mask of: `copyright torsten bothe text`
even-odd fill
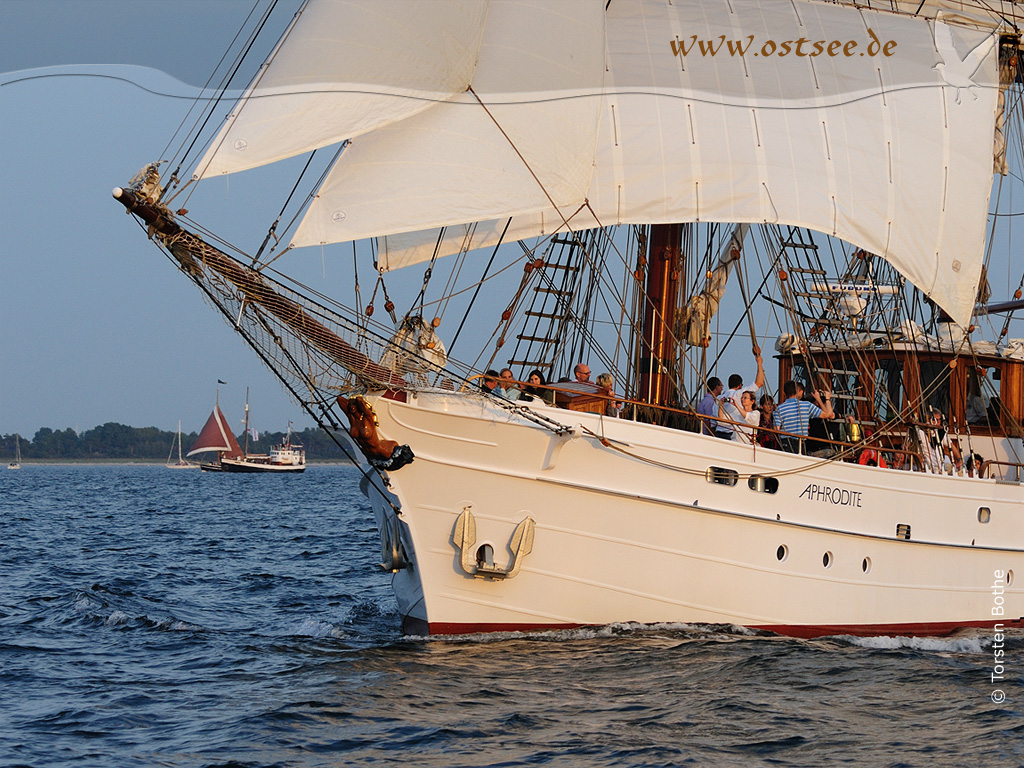
[[[1004,624],[997,620],[993,626],[993,641],[992,645],[993,661],[991,680],[992,684],[1001,684],[1005,679],[1005,645]],[[1005,601],[1004,592],[1007,585],[1007,573],[1001,570],[995,570],[992,588],[993,605],[991,611],[992,617],[1003,617],[1005,612]],[[1001,688],[996,688],[992,692],[990,697],[993,703],[1000,704],[1006,701],[1005,691]]]

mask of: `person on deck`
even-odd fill
[[[502,389],[502,393],[505,398],[511,401],[519,400],[522,393],[514,379],[512,371],[508,367],[501,370],[499,377]]]
[[[590,383],[590,376],[591,372],[588,365],[581,362],[574,367],[574,373],[575,381],[581,383]]]
[[[941,411],[935,407],[930,407],[927,429],[918,428],[918,438],[923,464],[924,471],[936,474],[946,474],[946,461],[950,463],[949,472],[954,467],[958,472],[962,470],[963,464],[961,453],[958,444],[952,440],[948,431],[944,428]]]
[[[772,396],[764,393],[759,400],[760,410],[759,408],[760,417],[756,439],[758,445],[776,450],[782,450],[777,433],[768,430],[778,429],[775,413],[777,407]]]
[[[601,389],[601,393],[610,397],[614,397],[614,379],[610,373],[601,373],[596,379],[597,386]],[[610,400],[606,403],[605,416],[618,417],[624,405],[622,401]]]
[[[792,380],[784,383],[783,392],[786,398],[777,408],[776,415],[780,430],[791,434],[778,436],[784,450],[800,454],[802,440],[808,436],[810,418],[832,419],[835,415],[831,403],[831,393],[827,392],[823,394],[817,390],[812,392],[813,402],[803,399],[804,389],[802,385]]]
[[[738,409],[730,407],[723,396],[722,401],[722,416],[731,420],[746,423],[733,425],[732,440],[746,444],[753,444],[755,431],[760,422],[760,414],[757,408],[754,394],[749,390],[744,390],[740,396],[740,403]]]
[[[707,418],[700,418],[701,433],[707,435],[716,435],[718,422],[713,418],[719,414],[719,402],[723,389],[723,385],[720,379],[712,376],[707,382],[708,391],[697,407],[697,413]]]
[[[729,389],[724,392],[725,417],[733,421],[740,422],[744,420],[744,413],[740,401],[742,393],[746,391],[751,392],[755,399],[758,392],[765,383],[765,374],[763,366],[763,360],[759,350],[755,349],[755,357],[757,368],[754,383],[750,385],[744,386],[742,376],[735,373],[729,376]],[[727,423],[720,423],[717,427],[718,431],[726,433],[727,439],[733,439],[734,427]]]
[[[524,388],[523,393],[524,398],[531,398],[540,400],[549,405],[554,405],[555,401],[555,394],[554,390],[544,387],[547,383],[543,374],[539,369],[535,369],[529,372],[527,379],[527,384]]]
[[[484,393],[488,393],[496,396],[503,397],[504,393],[500,385],[498,372],[493,370],[487,370],[481,381],[481,388]]]

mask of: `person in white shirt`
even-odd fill
[[[757,409],[754,392],[745,389],[740,395],[738,408],[734,406],[723,397],[720,406],[720,415],[733,421],[742,422],[744,424],[729,425],[734,427],[731,434],[731,440],[747,444],[753,444],[756,430],[760,423],[760,413]]]
[[[962,459],[958,445],[950,439],[948,431],[943,428],[941,411],[937,408],[931,406],[926,429],[917,428],[918,436],[924,471],[936,474],[945,474],[944,467],[947,458],[958,472],[963,467]]]
[[[503,396],[510,401],[515,401],[519,399],[522,393],[514,379],[512,371],[507,368],[503,368],[499,375]]]
[[[744,386],[742,376],[735,374],[730,375],[728,382],[730,388],[723,393],[724,403],[724,416],[733,421],[744,421],[745,415],[741,410],[740,397],[743,392],[751,392],[756,401],[756,395],[765,382],[765,376],[762,357],[759,349],[755,349],[755,357],[757,370],[753,384]],[[723,422],[717,425],[716,429],[720,432],[726,433],[733,437],[734,430],[733,425]]]

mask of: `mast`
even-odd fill
[[[243,457],[248,456],[249,431],[248,430],[249,406],[249,387],[247,386],[245,406],[244,423],[244,442]]]
[[[219,404],[219,385],[216,389],[215,406],[215,412],[213,418],[216,418],[216,415],[220,413]],[[217,456],[218,464],[223,457],[223,452],[218,450]],[[200,433],[200,437],[202,437],[202,433]]]
[[[673,373],[676,348],[675,337],[676,309],[682,263],[682,244],[683,223],[651,225],[648,250],[646,292],[644,307],[639,366],[639,397],[654,405],[666,406],[674,403],[677,397],[675,378]]]

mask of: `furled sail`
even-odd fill
[[[188,457],[205,452],[221,452],[233,458],[242,456],[242,450],[235,437],[227,426],[227,421],[219,407],[216,406],[201,431],[196,442],[187,455]]]
[[[710,324],[725,293],[729,275],[733,266],[741,257],[743,245],[749,226],[745,224],[737,224],[720,250],[716,265],[709,273],[703,289],[689,301],[680,318],[683,331],[679,336],[686,339],[687,343],[694,346],[707,347],[711,342]]]
[[[440,227],[447,227],[442,253],[458,251],[471,234],[477,247],[493,243],[513,216],[508,236],[520,238],[597,225],[709,221],[779,223],[811,228],[882,255],[961,324],[971,317],[983,256],[998,90],[995,25],[956,26],[944,21],[803,0],[631,0],[595,1],[491,0],[468,90],[357,137],[333,168],[292,239],[293,247],[386,236],[389,267],[432,256]]]

